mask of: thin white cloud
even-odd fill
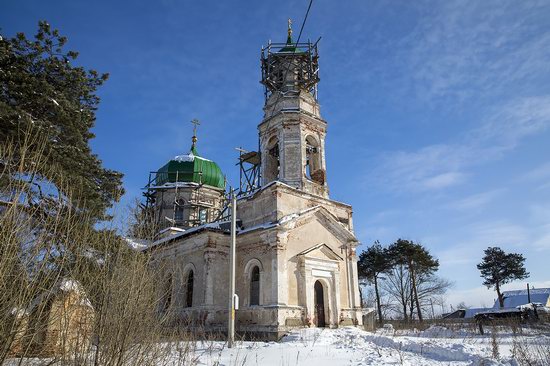
[[[532,20],[535,15],[550,11],[550,3],[531,1],[516,2],[486,1],[448,1],[435,4],[417,20],[416,27],[405,37],[391,44],[397,51],[395,55],[396,65],[384,75],[388,85],[406,94],[407,98],[416,97],[427,106],[436,105],[459,114],[467,103],[467,111],[475,104],[480,121],[477,127],[453,141],[425,146],[415,151],[394,151],[383,155],[378,173],[379,182],[395,191],[431,191],[458,185],[467,181],[469,168],[499,158],[517,146],[523,138],[542,131],[550,125],[550,95],[546,94],[550,75],[550,30],[539,21]],[[476,122],[469,116],[468,125]]]
[[[510,87],[518,89],[539,78],[550,70],[550,66],[547,61],[550,57],[550,32],[546,29],[536,29],[532,21],[533,12],[548,10],[548,4],[530,2],[446,1],[435,5],[432,11],[420,19],[416,27],[405,39],[401,40],[399,47],[403,54],[401,59],[406,61],[407,75],[412,75],[411,86],[419,98],[429,104],[440,98],[452,98],[454,102],[506,93]]]
[[[533,245],[537,251],[546,251],[550,250],[550,223],[549,225],[545,225],[543,228],[546,232],[540,237],[536,240],[534,241]]]
[[[549,163],[545,163],[526,173],[523,177],[524,179],[532,181],[546,180],[550,180],[550,161]]]
[[[482,121],[480,127],[466,133],[455,143],[430,145],[411,152],[405,151],[397,151],[386,153],[382,157],[375,175],[379,182],[391,189],[397,191],[424,191],[445,188],[463,183],[468,175],[469,168],[500,158],[506,153],[516,148],[522,139],[541,132],[550,127],[550,95],[535,97],[519,98],[501,107],[495,107],[486,119]]]
[[[449,206],[452,209],[463,211],[472,211],[477,210],[488,204],[498,197],[507,190],[503,189],[496,189],[490,191],[474,194],[451,203]]]

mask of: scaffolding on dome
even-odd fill
[[[171,227],[193,227],[219,221],[227,220],[230,211],[228,208],[230,201],[229,194],[224,190],[222,201],[221,209],[216,209],[212,203],[205,199],[205,195],[201,189],[205,185],[202,181],[202,171],[193,172],[199,176],[199,183],[180,181],[180,176],[188,175],[190,172],[182,171],[177,171],[169,173],[172,178],[166,181],[166,172],[162,171],[150,171],[149,174],[148,182],[144,188],[145,192],[143,194],[146,199],[144,210],[152,209],[155,205],[160,203],[162,207],[157,207],[158,212],[162,212],[164,203],[163,196],[164,192],[170,190],[174,190],[174,198],[171,209],[172,213],[172,217],[158,215],[155,217],[156,223],[162,227],[167,220]],[[184,200],[181,196],[181,188],[191,188],[191,192],[190,199]],[[181,214],[186,208],[195,213],[185,220],[185,216]],[[215,210],[215,215],[207,215],[208,210]]]

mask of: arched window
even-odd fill
[[[184,220],[184,207],[185,203],[184,199],[180,198],[181,199],[177,199],[175,203],[175,207],[174,220],[178,222],[180,222]]]
[[[250,284],[250,306],[255,305],[259,305],[260,285],[260,271],[258,266],[254,266],[251,273]]]
[[[266,147],[266,156],[265,161],[266,167],[264,171],[264,179],[268,182],[278,180],[279,176],[280,165],[279,158],[279,145],[277,137],[273,136],[269,141]]]
[[[325,175],[321,165],[321,156],[319,143],[317,141],[313,136],[307,136],[305,141],[306,145],[306,155],[305,174],[307,178],[319,184],[323,185],[325,182]]]
[[[192,307],[193,303],[193,295],[194,275],[193,270],[190,270],[188,273],[185,286],[186,287],[185,292],[185,307]]]
[[[166,279],[162,296],[163,301],[162,302],[163,309],[164,311],[168,310],[171,304],[172,300],[172,275],[168,274]]]

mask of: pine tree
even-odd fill
[[[386,248],[381,246],[378,240],[373,245],[359,255],[358,270],[359,278],[364,279],[373,284],[375,292],[378,314],[379,323],[383,323],[383,318],[381,306],[379,286],[379,280],[383,278],[381,276],[391,270],[392,264]]]
[[[423,320],[422,311],[418,292],[419,282],[430,277],[439,267],[439,262],[430,254],[428,250],[421,245],[408,240],[399,239],[388,248],[388,253],[395,262],[397,264],[405,265],[409,273],[411,284],[411,317],[414,306],[416,306],[418,318],[421,322]]]
[[[500,308],[504,307],[504,299],[501,292],[501,286],[512,281],[524,279],[530,277],[524,266],[525,259],[522,254],[514,253],[505,253],[500,247],[488,247],[484,252],[484,256],[481,263],[476,266],[481,271],[481,276],[484,280],[483,284],[489,288],[494,287],[497,293]]]
[[[38,206],[68,200],[64,204],[71,206],[92,224],[108,218],[105,211],[123,194],[121,173],[104,168],[98,156],[92,153],[89,142],[94,136],[91,131],[95,121],[95,114],[99,101],[96,90],[108,78],[107,74],[99,74],[94,70],[88,70],[72,64],[79,54],[62,49],[68,39],[62,36],[45,21],[40,21],[38,32],[32,41],[21,32],[11,39],[0,37],[0,146],[15,146],[14,151],[39,152],[45,159],[39,167],[20,154],[12,154],[10,161],[0,160],[0,171],[9,166],[22,167],[18,175],[3,176],[0,185],[4,197],[10,194],[2,188],[8,187],[8,179],[23,181],[29,188],[24,204]],[[64,187],[70,187],[70,199],[58,191]]]

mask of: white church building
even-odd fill
[[[236,291],[239,301],[236,317],[236,332],[275,339],[291,328],[309,326],[336,328],[345,325],[362,325],[363,310],[360,302],[356,249],[359,243],[354,234],[351,205],[330,200],[325,159],[325,142],[327,123],[321,116],[317,99],[318,69],[317,43],[293,43],[290,25],[287,42],[279,44],[270,43],[262,52],[262,82],[265,86],[264,118],[259,124],[259,151],[241,154],[242,179],[237,206],[238,230],[236,240]],[[157,239],[147,250],[164,274],[161,285],[167,291],[160,310],[170,312],[175,324],[202,327],[207,330],[226,331],[229,282],[229,249],[230,241],[225,178],[215,161],[199,156],[196,133],[189,153],[175,157],[155,173],[149,181],[147,195],[158,225],[162,228]]]

